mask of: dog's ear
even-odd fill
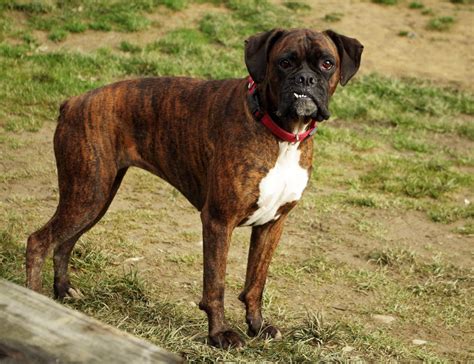
[[[283,35],[284,31],[281,29],[272,29],[272,30],[252,36],[245,41],[245,62],[250,75],[256,83],[262,82],[265,78],[268,59],[268,56],[272,47],[279,38]]]
[[[357,39],[344,36],[337,33],[331,30],[327,30],[323,32],[333,41],[337,48],[339,54],[340,62],[340,82],[343,87],[355,74],[358,70],[360,65],[361,57],[362,52],[364,47]]]

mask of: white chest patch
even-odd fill
[[[291,144],[287,142],[279,142],[279,154],[275,165],[261,181],[259,185],[259,198],[257,202],[258,208],[249,218],[243,226],[262,225],[268,222],[280,218],[277,214],[279,208],[287,203],[299,200],[308,182],[308,171],[300,166],[299,162],[301,153],[298,149],[299,143]]]

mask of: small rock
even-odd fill
[[[427,344],[427,341],[425,340],[417,339],[413,339],[412,342],[415,345],[423,345]]]
[[[190,301],[189,304],[191,307],[197,307],[198,306],[194,301]]]
[[[391,322],[395,321],[395,317],[387,315],[381,315],[375,314],[371,316],[373,317],[372,318],[376,320],[386,324],[390,324]]]
[[[471,201],[470,203],[470,199],[469,201],[466,197],[464,200],[464,204],[467,206],[470,205]]]
[[[342,348],[342,351],[345,352],[350,352],[354,350],[354,347],[348,346],[346,346]]]

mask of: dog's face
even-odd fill
[[[314,119],[320,121],[328,119],[330,114],[328,108],[329,98],[334,92],[339,82],[344,85],[349,81],[359,68],[363,46],[355,39],[340,35],[330,30],[320,33],[305,29],[287,30],[275,29],[268,32],[258,34],[246,40],[245,59],[248,70],[255,82],[261,85],[263,103],[266,110],[285,120],[305,120]]]

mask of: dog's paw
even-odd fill
[[[218,333],[209,337],[209,341],[210,345],[220,348],[225,349],[233,348],[234,349],[238,349],[243,347],[245,343],[243,339],[233,330],[225,330]]]
[[[260,337],[266,339],[280,340],[282,337],[280,330],[276,327],[272,325],[268,324],[264,324],[259,330],[255,330],[250,327],[249,328],[248,335],[252,337]]]
[[[56,299],[61,300],[80,300],[84,298],[84,296],[81,291],[77,288],[71,287],[70,285],[66,285],[61,287],[55,286],[55,295]]]
[[[75,300],[79,300],[84,298],[84,296],[81,291],[77,288],[69,287],[68,292],[67,290],[66,298],[74,299]]]

